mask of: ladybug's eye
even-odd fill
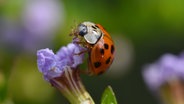
[[[87,34],[87,26],[86,26],[82,24],[81,23],[78,27],[79,31],[79,35],[81,36],[85,36],[83,35]]]

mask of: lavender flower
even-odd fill
[[[151,90],[157,94],[162,100],[164,102],[167,104],[184,104],[184,82],[184,54],[183,52],[180,56],[176,56],[171,54],[166,54],[161,57],[158,61],[152,64],[146,66],[143,71],[143,76],[146,83],[150,89]]]
[[[164,84],[171,80],[173,80],[177,78],[184,80],[184,53],[183,53],[179,56],[175,56],[171,54],[166,54],[161,57],[159,61],[152,64],[146,66],[143,71],[143,76],[146,83],[150,88],[150,89],[155,90],[159,89],[160,86]]]
[[[22,18],[23,24],[31,33],[37,34],[48,35],[52,33],[52,31],[56,29],[60,24],[61,23],[63,23],[64,17],[64,11],[62,3],[62,1],[56,0],[28,0],[25,2],[25,6],[23,10],[24,10],[22,14],[23,20]]]
[[[51,47],[52,40],[57,29],[61,29],[62,24],[63,26],[64,18],[64,10],[62,1],[56,0],[26,0],[21,3],[22,4],[23,4],[21,8],[23,8],[22,11],[18,11],[21,13],[18,13],[19,20],[10,18],[5,15],[7,14],[3,14],[2,18],[0,18],[2,20],[1,25],[3,26],[2,29],[0,37],[0,47],[2,47],[9,50],[7,52],[11,49],[11,50],[16,52],[18,53],[24,51],[24,52],[33,53],[35,54],[36,50],[37,50],[44,47]]]
[[[37,59],[38,67],[39,71],[43,73],[46,80],[48,81],[53,78],[58,77],[64,72],[64,68],[68,66],[75,69],[78,65],[82,64],[83,60],[84,54],[76,55],[81,50],[85,49],[75,44],[71,44],[73,43],[69,44],[68,45],[67,47],[63,47],[56,53],[58,54],[54,54],[52,50],[48,49],[49,48],[39,50],[37,53],[38,61]]]
[[[73,104],[80,104],[86,102],[90,102],[90,104],[92,104],[94,103],[92,99],[88,93],[85,89],[80,79],[78,66],[83,63],[83,60],[84,54],[77,54],[80,52],[84,50],[86,48],[83,48],[76,44],[71,43],[66,46],[67,47],[62,47],[55,55],[52,50],[48,49],[49,48],[39,50],[37,53],[37,58],[38,56],[37,62],[39,71],[42,73],[46,81],[50,82],[53,86],[60,90],[63,95]]]

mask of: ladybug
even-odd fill
[[[88,57],[88,62],[89,74],[94,75],[99,75],[103,73],[109,68],[112,63],[114,59],[115,48],[114,45],[113,41],[111,37],[107,31],[99,24],[97,24],[90,22],[84,22],[80,24],[79,24],[75,30],[74,31],[74,35],[77,37],[74,37],[74,41],[76,38],[77,40],[76,44],[77,43],[81,45],[86,48],[89,56]]]

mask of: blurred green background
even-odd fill
[[[184,0],[95,0],[91,1],[85,0],[56,0],[52,2],[48,0],[1,0],[0,3],[0,103],[5,104],[64,104],[68,103],[67,101],[59,92],[43,79],[42,75],[38,70],[36,61],[37,59],[36,54],[36,50],[48,47],[52,49],[56,52],[60,47],[71,42],[72,38],[68,35],[77,24],[84,21],[89,21],[99,23],[106,28],[113,38],[116,48],[116,58],[112,66],[107,73],[101,76],[90,77],[85,75],[82,75],[83,82],[89,92],[97,104],[99,104],[103,90],[107,85],[111,85],[116,95],[119,104],[160,104],[157,98],[151,94],[149,90],[144,83],[141,73],[142,68],[145,64],[153,62],[165,53],[169,53],[178,54],[184,50]]]

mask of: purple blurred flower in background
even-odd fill
[[[81,81],[78,66],[83,63],[83,61],[84,53],[80,54],[79,53],[85,49],[76,44],[71,43],[66,46],[67,47],[62,47],[55,55],[52,50],[48,49],[49,48],[39,50],[37,53],[37,63],[39,71],[42,73],[46,81],[50,82],[52,86],[53,86],[59,90],[70,102],[72,104],[94,104],[94,103],[91,97],[87,91],[85,89]]]
[[[173,80],[178,79],[184,80],[184,54],[183,52],[180,56],[176,56],[171,54],[166,54],[161,57],[158,61],[152,64],[146,66],[143,71],[143,76],[146,83],[149,87],[151,90],[156,91],[154,90],[159,90],[161,86]]]
[[[0,36],[1,46],[5,48],[10,49],[14,51],[21,51],[23,50],[29,52],[33,52],[35,53],[38,49],[51,46],[52,39],[54,38],[54,34],[56,34],[56,30],[61,29],[61,27],[64,21],[64,14],[63,5],[61,1],[57,0],[27,0],[22,2],[23,5],[22,10],[19,14],[21,14],[22,15],[18,16],[20,20],[15,19],[6,17],[6,14],[4,17],[6,18],[1,18],[3,27],[2,32]]]
[[[58,0],[28,0],[25,5],[22,17],[23,17],[23,24],[28,30],[29,31],[36,34],[45,35],[50,35],[57,27],[58,29],[59,23],[63,23],[64,16],[64,12],[62,2]]]

